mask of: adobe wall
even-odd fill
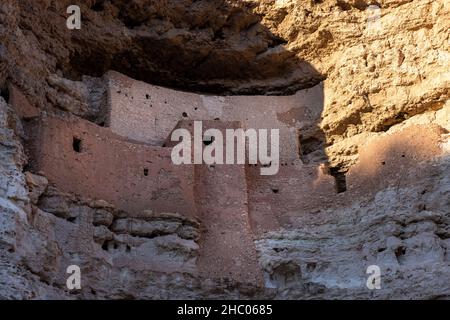
[[[80,119],[65,120],[54,117],[44,117],[29,124],[27,130],[30,134],[29,145],[31,163],[32,169],[36,172],[41,172],[62,191],[74,193],[86,197],[105,200],[113,204],[119,209],[129,212],[139,212],[146,209],[152,209],[157,212],[175,212],[192,217],[195,212],[193,188],[194,174],[193,166],[186,165],[182,167],[173,166],[171,158],[171,149],[130,143],[106,129]],[[74,151],[74,138],[79,139],[81,148],[80,152]]]
[[[287,163],[283,163],[277,175],[269,176],[261,176],[259,166],[248,166],[246,171],[248,184],[249,212],[252,229],[257,234],[278,229],[282,227],[302,227],[296,222],[300,215],[307,215],[317,213],[318,208],[325,208],[332,205],[337,195],[334,178],[325,172],[325,168],[318,166]]]
[[[290,163],[283,163],[278,174],[273,176],[260,176],[258,166],[247,166],[249,212],[252,228],[256,234],[281,228],[301,228],[309,218],[328,208],[347,206],[351,203],[376,195],[379,191],[389,187],[396,189],[413,184],[418,179],[429,176],[433,176],[433,166],[422,166],[422,162],[432,160],[444,153],[441,144],[447,131],[436,125],[415,125],[376,138],[359,147],[359,162],[351,167],[346,176],[346,191],[338,194],[333,177],[326,173],[326,169],[319,166]]]
[[[200,250],[197,264],[202,275],[208,278],[228,277],[240,283],[262,284],[262,274],[259,266],[249,218],[249,207],[248,190],[245,165],[236,165],[218,164],[210,165],[195,165],[195,200],[198,216],[205,230],[200,239]],[[203,130],[212,129],[219,129],[225,139],[225,129],[237,129],[243,127],[239,121],[202,121]],[[182,128],[188,130],[193,135],[194,121],[184,120],[179,122],[175,128]],[[223,149],[225,153],[225,140],[224,138]]]
[[[116,72],[110,71],[105,76],[108,82],[109,96],[108,103],[110,111],[108,123],[112,131],[122,136],[138,141],[160,146],[164,144],[169,135],[180,120],[203,120],[240,121],[244,128],[280,129],[281,160],[292,161],[298,159],[299,147],[298,130],[306,126],[318,126],[313,122],[320,118],[323,105],[323,87],[319,85],[313,88],[299,91],[294,95],[288,96],[213,96],[184,92],[156,86],[134,80]]]
[[[443,153],[440,144],[447,131],[438,126],[413,126],[383,135],[359,147],[359,163],[351,167],[346,177],[347,191],[338,195],[334,179],[323,165],[304,164],[297,159],[297,151],[293,160],[281,159],[278,175],[261,176],[260,165],[173,165],[171,155],[173,143],[167,139],[175,128],[184,128],[193,133],[193,120],[178,120],[167,133],[161,134],[159,143],[167,147],[149,145],[141,141],[129,141],[129,137],[110,132],[112,128],[103,128],[82,119],[64,119],[45,116],[25,123],[29,138],[30,164],[33,171],[40,172],[62,191],[96,199],[103,199],[130,213],[151,209],[157,212],[175,212],[188,216],[194,216],[200,220],[201,233],[195,258],[190,263],[190,271],[197,272],[204,278],[227,278],[239,283],[263,286],[263,277],[254,241],[261,238],[263,233],[280,229],[302,228],[318,223],[330,213],[329,208],[346,207],[387,187],[398,187],[413,183],[418,176],[433,176],[433,166],[428,166],[421,172],[421,161],[430,160]],[[125,257],[115,261],[119,265],[130,265],[136,263],[144,269],[164,271],[173,270],[187,270],[171,266],[165,267],[151,257],[146,260],[137,260],[133,257]],[[235,129],[244,127],[246,121],[205,120],[201,118],[204,130],[211,128],[219,129],[225,135],[225,129]],[[132,123],[126,123],[127,115],[123,113],[124,126],[132,136],[135,128]],[[30,118],[34,115],[25,110],[22,116]],[[416,173],[410,168],[417,168]]]

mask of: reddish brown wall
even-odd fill
[[[83,120],[76,120],[66,121],[56,118],[46,117],[29,125],[28,130],[31,134],[30,147],[32,166],[35,171],[42,171],[49,180],[63,191],[70,192],[87,197],[105,200],[115,205],[120,209],[130,212],[151,209],[161,212],[177,212],[183,214],[190,215],[194,214],[193,181],[193,166],[185,166],[181,167],[173,166],[170,155],[172,149],[130,143],[111,133],[107,129]],[[73,137],[80,138],[82,151],[78,153],[73,150]],[[144,168],[148,170],[147,177],[144,173]]]
[[[440,126],[411,126],[403,130],[382,136],[360,147],[359,156],[359,162],[350,169],[346,176],[347,191],[338,194],[336,188],[334,179],[318,166],[308,165],[296,165],[292,163],[283,163],[278,174],[273,176],[260,176],[258,167],[247,166],[247,174],[249,201],[249,211],[252,228],[257,234],[283,227],[300,227],[311,216],[330,207],[346,206],[358,199],[367,198],[388,187],[398,188],[413,183],[418,177],[431,176],[433,172],[426,172],[422,170],[434,170],[431,165],[424,169],[420,166],[421,162],[433,159],[442,154],[442,150],[439,144],[445,131]],[[416,172],[410,168],[417,168]]]
[[[324,173],[321,167],[306,165],[287,163],[283,163],[277,175],[269,176],[261,176],[259,166],[248,166],[246,170],[247,174],[249,206],[250,218],[253,231],[258,234],[283,227],[301,227],[297,222],[297,218],[302,218],[306,215],[317,213],[318,208],[325,208],[332,203],[336,196],[336,191],[334,178],[329,175]]]
[[[299,142],[298,131],[306,127],[317,127],[323,107],[323,85],[318,85],[313,88],[302,90],[291,96],[214,96],[185,92],[157,86],[135,80],[116,72],[111,71],[106,76],[108,83],[108,95],[109,119],[108,124],[113,132],[125,137],[153,145],[162,145],[178,122],[184,120],[212,120],[219,119],[226,122],[240,121],[244,128],[265,129],[280,129],[280,158],[289,161],[297,160],[299,156]]]
[[[262,276],[258,261],[249,219],[247,185],[244,165],[207,165],[195,165],[195,192],[196,206],[199,218],[206,231],[202,235],[200,241],[200,251],[198,261],[198,266],[202,275],[209,278],[216,278],[227,277],[241,283],[249,283],[262,285]],[[203,131],[210,129],[217,129],[221,131],[224,138],[223,148],[225,153],[225,129],[241,129],[241,123],[236,121],[202,121]],[[180,121],[176,127],[186,129],[193,135],[194,121]],[[174,145],[169,140],[167,145]]]

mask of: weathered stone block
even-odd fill
[[[29,192],[29,196],[32,203],[35,204],[38,202],[40,196],[43,194],[47,187],[48,183],[48,181],[46,177],[30,173],[31,172],[26,172],[25,174],[25,178],[28,188]]]

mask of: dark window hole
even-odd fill
[[[273,193],[278,194],[279,193],[279,189],[277,188],[273,188],[271,189]]]
[[[3,87],[5,88],[0,88],[0,96],[2,96],[6,102],[11,103],[10,99],[10,95],[9,92],[8,87]]]
[[[182,115],[184,118],[188,117],[188,114],[185,112],[183,112]]]
[[[146,168],[145,167],[143,171],[144,175],[144,176],[148,176],[149,174],[149,170]]]
[[[82,151],[82,140],[78,138],[74,137],[73,138],[73,150],[78,153],[81,153]]]
[[[146,94],[146,98],[147,100],[150,99],[150,95],[148,94]]]
[[[347,191],[346,176],[346,172],[342,170],[338,167],[334,167],[330,168],[330,175],[332,175],[335,179],[335,184],[337,193],[342,193],[346,191]]]

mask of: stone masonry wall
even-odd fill
[[[305,127],[317,127],[323,105],[323,88],[319,85],[310,89],[299,91],[294,95],[288,96],[213,96],[184,92],[156,86],[134,80],[116,72],[109,72],[106,76],[109,93],[108,106],[110,111],[108,124],[113,132],[131,139],[159,146],[163,145],[171,132],[180,120],[206,120],[241,121],[244,128],[265,129],[280,129],[281,158],[287,161],[296,161],[299,157],[299,136],[298,131]]]
[[[31,123],[28,127],[31,157],[32,161],[31,166],[34,171],[43,173],[54,184],[64,191],[107,201],[117,206],[117,208],[129,212],[137,212],[148,209],[152,209],[157,212],[177,212],[186,216],[195,216],[193,189],[193,176],[194,172],[192,166],[176,167],[172,165],[170,148],[157,147],[130,143],[111,133],[107,129],[80,119],[69,121],[52,117],[45,117]]]

